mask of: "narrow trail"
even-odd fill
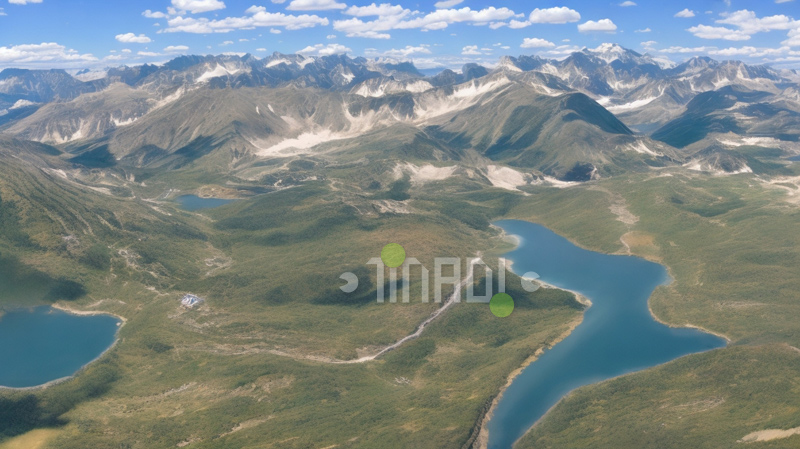
[[[265,352],[275,355],[301,360],[307,360],[329,364],[357,364],[372,361],[414,339],[418,338],[424,331],[427,326],[438,318],[447,311],[450,307],[459,302],[462,289],[472,281],[473,276],[466,276],[455,286],[454,290],[447,298],[441,307],[437,309],[417,327],[415,331],[392,344],[384,347],[374,354],[356,359],[346,360],[336,359],[327,357],[293,354],[278,350],[254,351],[246,353],[261,353]]]
[[[373,354],[355,359],[345,360],[322,356],[293,353],[277,349],[272,349],[253,347],[244,347],[234,348],[221,345],[212,349],[205,347],[182,347],[187,350],[206,352],[223,355],[270,354],[300,360],[305,360],[328,364],[357,364],[372,361],[414,339],[420,337],[428,325],[444,314],[447,310],[460,301],[462,289],[474,279],[474,272],[463,278],[454,288],[453,292],[446,298],[442,306],[435,310],[431,315],[418,325],[414,332],[383,348]],[[482,257],[479,251],[477,257]]]
[[[374,355],[367,356],[352,360],[335,360],[329,361],[329,363],[340,364],[347,364],[362,363],[374,360],[383,355],[399,347],[409,341],[419,337],[427,326],[441,315],[454,304],[459,302],[462,288],[472,281],[472,276],[468,276],[463,279],[455,286],[454,290],[448,298],[444,302],[443,306],[434,311],[429,317],[418,326],[415,332],[382,349]]]

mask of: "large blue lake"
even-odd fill
[[[582,249],[543,226],[519,220],[503,220],[495,223],[507,232],[521,238],[520,246],[504,256],[513,261],[513,271],[520,275],[530,272],[538,273],[541,280],[558,287],[575,291],[590,299],[593,304],[585,313],[583,322],[568,336],[523,370],[505,391],[488,424],[490,449],[508,448],[567,393],[579,387],[664,363],[682,356],[725,346],[725,339],[694,329],[669,327],[655,321],[649,312],[648,299],[656,287],[670,281],[664,266],[636,257],[603,254]]]
[[[176,199],[182,208],[188,211],[194,211],[198,210],[218,207],[236,201],[235,199],[207,198],[200,197],[196,195],[183,195],[176,198]]]
[[[27,309],[17,309],[0,312],[0,386],[16,388],[38,386],[54,380],[73,375],[85,365],[92,361],[113,345],[120,322],[118,318],[108,315],[76,315],[46,306]]]

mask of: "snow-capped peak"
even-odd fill
[[[601,59],[608,63],[610,63],[618,59],[623,59],[630,51],[617,44],[609,43],[604,43],[593,49],[585,49],[585,51],[591,53],[592,55]]]
[[[521,72],[522,71],[514,62],[511,57],[507,56],[503,56],[499,61],[496,67],[497,69],[506,70],[517,72]]]

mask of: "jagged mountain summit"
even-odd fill
[[[0,130],[15,137],[59,146],[77,164],[100,167],[178,168],[190,166],[259,175],[252,167],[265,159],[315,157],[331,161],[356,155],[408,159],[408,149],[413,147],[413,158],[431,161],[475,159],[519,167],[564,180],[585,180],[626,170],[691,162],[693,155],[719,143],[718,134],[746,137],[770,135],[786,141],[800,140],[797,73],[730,61],[719,62],[700,56],[675,66],[611,43],[583,50],[557,61],[534,56],[504,57],[494,69],[467,63],[459,73],[447,69],[434,76],[424,76],[412,63],[338,55],[317,57],[276,53],[261,59],[251,55],[182,56],[160,65],[121,67],[70,76],[67,72],[7,69],[0,73]],[[377,150],[381,145],[399,152]]]

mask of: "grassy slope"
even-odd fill
[[[69,279],[79,283],[86,293],[65,305],[75,308],[92,308],[120,314],[128,319],[115,350],[71,380],[40,391],[0,391],[0,441],[36,428],[60,428],[50,447],[173,447],[182,441],[194,441],[191,447],[264,447],[306,447],[320,444],[359,447],[453,447],[463,445],[473,433],[474,426],[511,371],[542,346],[554,340],[579,315],[580,307],[569,294],[545,289],[530,295],[516,291],[517,309],[510,319],[492,317],[486,305],[463,304],[454,308],[418,340],[369,364],[339,366],[271,354],[276,349],[297,356],[352,358],[406,335],[435,308],[433,304],[375,304],[373,275],[365,274],[363,302],[335,296],[340,272],[361,268],[389,240],[404,244],[409,254],[430,266],[433,255],[473,256],[476,251],[497,252],[503,245],[488,228],[488,218],[508,208],[508,194],[462,195],[458,210],[443,209],[442,192],[463,188],[453,184],[411,191],[414,215],[377,214],[372,202],[407,193],[409,186],[390,187],[388,182],[374,192],[360,193],[359,188],[332,193],[326,183],[317,183],[243,201],[202,214],[184,212],[167,203],[154,204],[93,193],[30,169],[10,173],[0,185],[4,201],[13,201],[21,213],[12,215],[0,236],[3,256],[16,256],[14,269],[30,271],[43,279]],[[208,297],[205,307],[188,312],[177,305],[181,294],[188,290]],[[40,298],[2,296],[5,306],[53,301],[43,293]],[[104,257],[87,257],[98,244],[107,250]]]
[[[200,214],[185,213],[168,204],[157,205],[167,216],[138,201],[91,193],[12,170],[0,185],[3,201],[13,201],[19,212],[6,217],[1,253],[46,278],[80,281],[88,293],[71,306],[100,308],[128,317],[115,351],[75,379],[43,391],[0,394],[5,410],[19,410],[24,403],[30,413],[3,428],[6,437],[34,427],[61,426],[53,447],[163,447],[193,440],[192,447],[297,447],[337,445],[341,447],[458,447],[469,439],[475,423],[508,374],[539,347],[554,339],[580,314],[569,294],[539,290],[507,320],[497,321],[483,305],[463,305],[453,309],[419,340],[375,363],[335,366],[270,354],[275,349],[299,356],[351,358],[405,335],[432,310],[432,305],[378,305],[371,300],[355,303],[318,292],[335,293],[339,273],[360,267],[388,241],[396,241],[429,266],[433,255],[471,256],[478,250],[495,254],[503,249],[487,226],[491,218],[504,216],[541,222],[584,247],[608,253],[622,250],[621,235],[635,253],[664,262],[677,281],[657,292],[650,303],[658,316],[672,323],[694,323],[732,337],[734,346],[579,390],[554,410],[524,441],[524,445],[580,446],[659,445],[638,436],[642,423],[664,422],[669,409],[724,398],[722,405],[707,409],[695,404],[690,429],[674,425],[672,439],[688,433],[698,446],[719,447],[758,429],[797,427],[795,408],[798,379],[791,376],[798,356],[784,344],[798,345],[793,296],[796,289],[796,206],[785,202],[781,190],[764,188],[749,175],[714,178],[676,174],[672,177],[624,176],[574,189],[535,188],[525,197],[482,187],[469,180],[450,180],[421,187],[389,182],[375,166],[327,169],[333,179],[247,200]],[[175,303],[185,290],[209,297],[206,307],[188,313]],[[404,198],[414,215],[376,213],[375,202]],[[109,265],[92,266],[87,255],[97,243],[109,247]],[[614,212],[625,206],[640,219],[630,226],[618,221]],[[712,371],[734,377],[735,382],[699,382]],[[669,404],[662,408],[643,406],[638,397],[646,386],[650,403]],[[164,179],[151,180],[147,198],[163,186]],[[72,248],[61,237],[77,235],[81,244]],[[764,377],[763,365],[786,376]]]

